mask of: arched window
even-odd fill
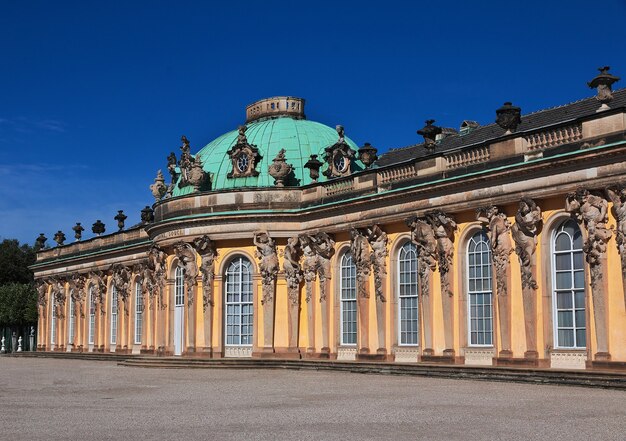
[[[70,316],[69,324],[68,341],[68,345],[74,344],[75,322],[76,317],[74,309],[73,291],[71,289],[69,299],[69,318]]]
[[[117,336],[117,313],[118,305],[117,292],[116,288],[112,284],[111,289],[111,318],[110,327],[110,344],[116,344]]]
[[[94,344],[95,326],[95,311],[96,307],[95,298],[93,291],[93,286],[90,286],[88,291],[89,295],[89,319],[88,342],[90,344]]]
[[[416,247],[412,242],[408,242],[403,245],[398,254],[398,307],[399,345],[417,345],[419,341],[418,336],[418,294],[417,269],[417,254]]]
[[[143,303],[142,288],[141,284],[138,280],[135,285],[135,321],[134,344],[141,344],[142,333],[143,311],[144,308]]]
[[[51,295],[51,303],[50,301],[51,307],[51,339],[50,341],[53,346],[56,342],[56,319],[55,306],[55,302],[54,295]]]
[[[357,341],[357,299],[356,276],[356,268],[353,262],[352,254],[346,253],[341,257],[340,276],[340,325],[341,345],[356,345]]]
[[[493,346],[493,339],[492,276],[492,259],[489,241],[485,233],[481,231],[476,233],[469,239],[467,251],[467,259],[468,265],[467,270],[469,338],[469,346]]]
[[[237,346],[248,346],[252,345],[253,339],[253,300],[252,277],[252,267],[250,261],[243,257],[236,257],[229,265],[226,272],[225,289],[225,313],[226,317],[225,326],[225,339],[226,345]]]
[[[586,348],[585,285],[585,279],[583,253],[583,242],[581,232],[575,221],[567,220],[560,225],[554,233],[552,246],[553,256],[553,276],[552,280],[553,294],[554,325],[556,348]]]

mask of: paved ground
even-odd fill
[[[119,367],[111,362],[0,357],[0,440],[104,440],[108,439],[153,440],[351,440],[416,440],[567,440],[571,439],[626,440],[626,392],[572,387],[498,383],[308,371],[258,370],[174,370]]]

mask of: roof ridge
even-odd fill
[[[539,114],[545,112],[563,108],[576,104],[587,101],[594,100],[596,96],[592,96],[569,102],[565,104],[559,105],[537,110],[532,112],[520,115],[522,118]],[[415,144],[412,144],[405,146],[390,148],[384,153],[380,157],[391,152],[396,152],[404,150],[421,146],[424,143],[419,143]],[[472,132],[485,129],[497,125],[497,122],[491,122],[485,125],[479,123],[479,127],[475,128]],[[626,87],[614,90],[613,89],[613,94],[621,94],[626,92]],[[450,135],[451,138],[455,135]]]

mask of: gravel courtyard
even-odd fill
[[[0,440],[104,440],[108,439],[157,440],[347,440],[404,440],[425,439],[448,440],[533,440],[537,439],[556,440],[583,439],[626,440],[626,392],[585,388],[387,376],[311,371],[201,369],[197,370],[174,370],[119,367],[114,362],[0,357],[0,403]]]

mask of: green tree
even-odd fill
[[[33,280],[33,273],[27,266],[34,264],[36,260],[36,254],[33,248],[26,244],[20,245],[18,240],[12,239],[5,239],[0,244],[0,285],[4,285],[12,282],[19,283],[31,283]]]
[[[0,325],[9,326],[23,326],[32,324],[37,322],[37,309],[36,305],[37,299],[37,294],[32,284],[10,283],[11,284],[0,285]]]
[[[24,244],[20,245],[18,240],[6,239],[0,243],[0,326],[25,326],[37,323],[37,294],[33,284],[33,272],[27,267],[36,261],[36,254],[31,246]]]

